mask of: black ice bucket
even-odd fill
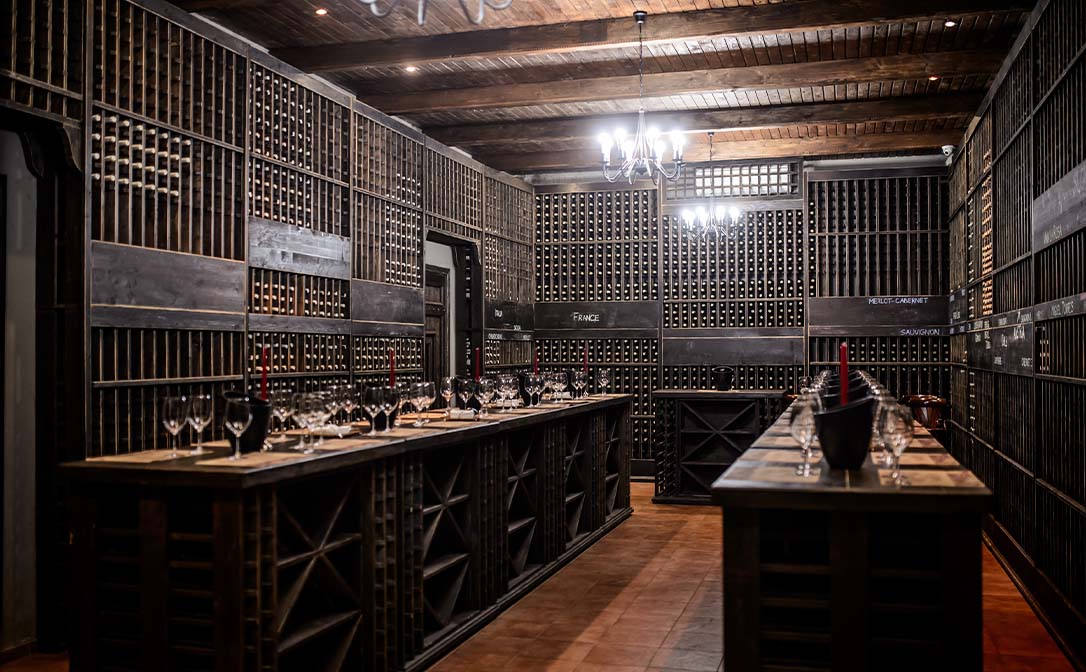
[[[727,366],[715,366],[711,370],[714,387],[717,391],[727,391],[731,390],[734,383],[735,373],[734,368]]]
[[[242,453],[255,452],[262,450],[265,441],[268,437],[272,415],[272,407],[271,403],[254,395],[250,395],[235,391],[225,391],[222,396],[228,401],[240,401],[249,406],[252,416],[252,420],[248,428],[240,435],[240,448]],[[227,438],[232,442],[233,436],[228,433]]]
[[[869,396],[842,406],[838,406],[815,414],[815,424],[821,448],[827,462],[832,468],[847,469],[859,469],[868,455],[871,438],[875,400]]]

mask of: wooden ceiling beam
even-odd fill
[[[930,149],[956,144],[962,140],[962,129],[951,129],[946,131],[915,133],[881,133],[744,141],[718,142],[713,146],[716,159],[753,159],[876,153]],[[519,154],[476,154],[474,158],[491,167],[515,174],[522,174],[560,170],[576,170],[600,167],[599,153],[590,147],[583,150],[542,152]],[[685,159],[689,162],[703,162],[708,160],[708,144],[703,142],[687,148]]]
[[[459,33],[276,49],[273,54],[303,70],[311,72],[346,70],[368,66],[417,65],[427,62],[611,48],[637,44],[637,29],[631,18],[624,17],[534,26],[471,31]],[[942,18],[955,18],[982,13],[1029,10],[1034,4],[1028,0],[804,0],[800,2],[711,9],[649,16],[645,37],[648,42],[661,42],[827,30],[895,22],[907,23]],[[210,4],[235,2],[244,0],[187,0]]]
[[[772,89],[831,86],[866,82],[925,79],[930,76],[948,77],[992,73],[998,69],[1004,54],[995,50],[981,50],[897,55],[784,64],[765,65],[646,74],[644,78],[645,97],[706,93],[734,93]],[[388,114],[404,114],[471,109],[497,108],[637,98],[638,94],[638,76],[632,75],[503,85],[458,89],[444,89],[363,97],[367,103]]]
[[[720,132],[781,127],[810,124],[862,123],[872,121],[913,121],[972,115],[977,111],[982,99],[982,93],[961,93],[840,102],[695,111],[649,113],[648,122],[664,130],[676,128],[691,133]],[[518,145],[549,141],[553,142],[590,141],[601,132],[619,126],[629,127],[632,122],[633,114],[562,119],[425,128],[427,134],[444,143],[471,151],[478,147],[497,146],[514,148]]]

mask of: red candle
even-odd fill
[[[848,365],[847,344],[842,342],[839,349],[840,381],[841,392],[840,393],[840,402],[843,405],[848,403]]]
[[[264,345],[262,348],[262,369],[261,390],[260,395],[261,399],[266,401],[268,398],[267,388],[268,384],[268,346]]]
[[[588,373],[588,360],[587,345],[587,341],[583,347],[583,371]]]
[[[534,349],[534,354],[533,373],[538,375],[539,367],[538,349]]]
[[[389,383],[390,386],[395,386],[396,382],[395,366],[396,362],[395,357],[395,351],[392,347],[389,350],[389,364],[390,368]]]
[[[480,380],[481,376],[481,369],[480,350],[479,346],[474,349],[475,363],[475,379],[476,381]]]

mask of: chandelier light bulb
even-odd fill
[[[695,214],[692,210],[688,209],[684,209],[681,214],[683,221],[689,226],[693,226],[695,219]]]
[[[738,208],[733,205],[729,210],[729,215],[733,222],[737,222],[740,216],[740,212]]]
[[[670,135],[673,148],[673,156],[674,160],[681,160],[685,143],[685,136],[682,131],[676,129],[671,131]]]
[[[610,155],[614,142],[610,134],[606,132],[601,132],[598,137],[604,163],[606,164],[610,163]]]

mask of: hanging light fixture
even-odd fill
[[[647,15],[645,11],[638,11],[633,14],[638,27],[639,61],[638,71],[639,85],[639,107],[636,130],[632,136],[628,135],[624,128],[618,128],[612,133],[602,132],[598,138],[602,155],[603,171],[606,180],[613,183],[622,178],[632,184],[636,178],[649,177],[655,185],[661,176],[668,181],[674,181],[680,176],[683,165],[684,136],[680,130],[671,131],[672,161],[670,168],[664,165],[664,157],[667,152],[667,143],[658,128],[647,127],[643,102],[644,94],[643,78],[644,74],[643,39],[643,28]],[[617,150],[621,163],[615,172],[611,172],[612,150]]]
[[[512,4],[512,0],[476,0],[477,4],[474,10],[469,6],[469,0],[458,0],[464,16],[472,23],[478,25],[484,21],[486,8],[497,10],[506,9]],[[402,0],[388,0],[382,9],[381,0],[359,0],[369,6],[373,15],[383,18],[387,16],[401,4]],[[417,0],[417,23],[421,26],[425,24],[427,13],[428,0]]]
[[[715,189],[710,176],[709,191],[709,201],[707,205],[700,205],[692,209],[684,209],[681,214],[682,219],[688,228],[700,232],[703,237],[707,237],[711,234],[731,240],[735,240],[738,230],[738,225],[741,213],[734,205],[729,207],[716,201]],[[712,170],[714,132],[708,132],[709,144],[709,170]]]

